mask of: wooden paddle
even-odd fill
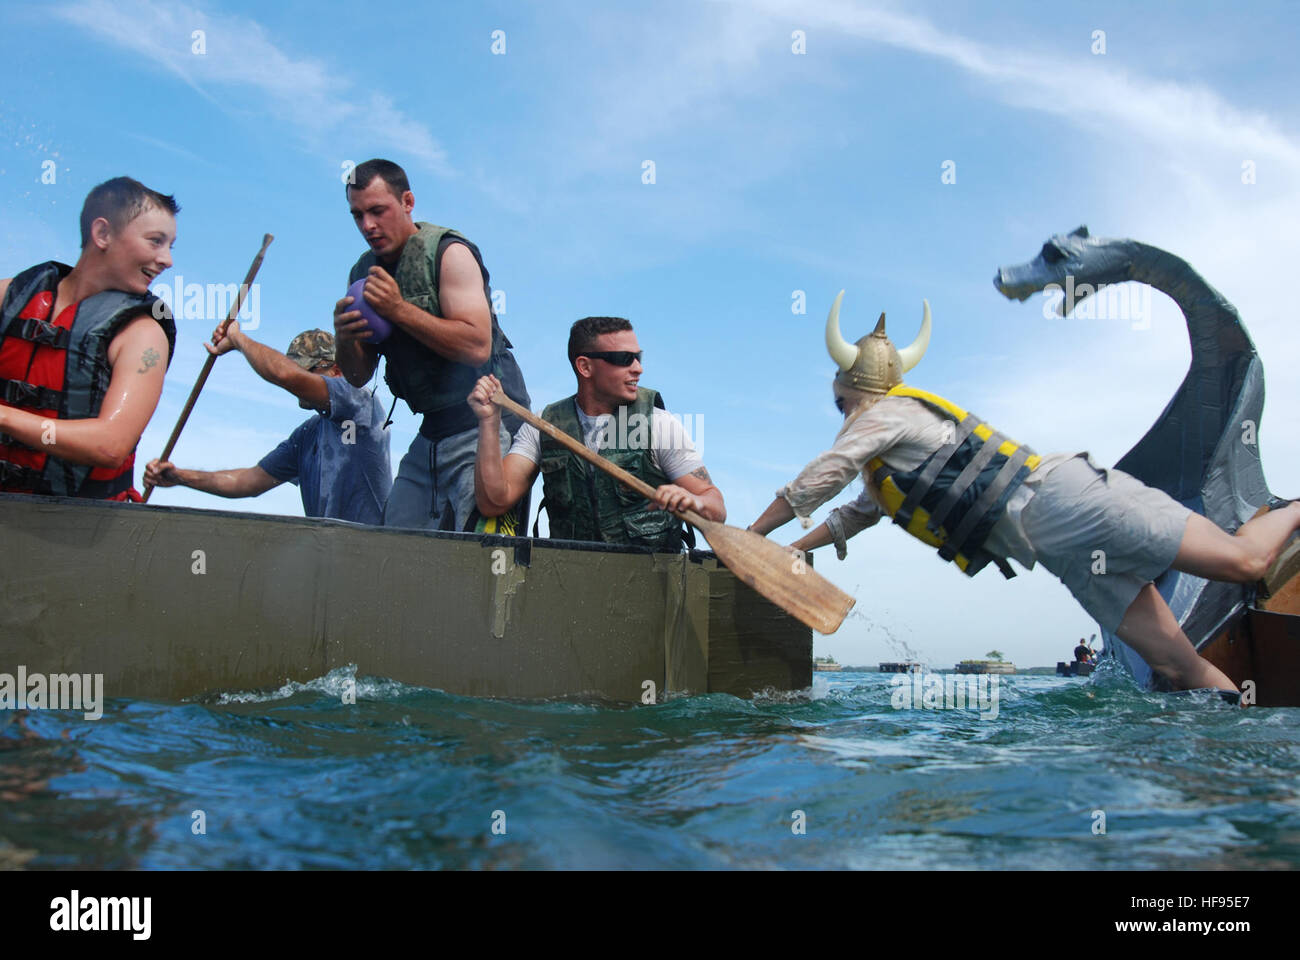
[[[209,354],[160,458],[163,462],[169,459],[192,410],[216,360],[216,355]],[[260,268],[265,252],[274,238],[270,233],[264,235],[262,245],[252,264],[229,312],[220,329],[224,332],[240,311],[247,291],[253,282]],[[147,502],[154,486],[146,484],[142,496],[142,501]]]
[[[693,511],[685,510],[675,514],[701,531],[722,563],[741,580],[801,622],[823,634],[831,634],[837,630],[855,601],[796,557],[790,550],[753,532],[706,519]],[[493,402],[517,415],[596,467],[652,501],[656,490],[640,479],[608,461],[553,425],[541,419],[498,390],[492,398]]]

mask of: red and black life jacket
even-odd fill
[[[13,279],[0,306],[0,403],[54,420],[92,419],[98,415],[113,374],[107,352],[112,339],[129,321],[144,313],[156,317],[168,338],[168,364],[174,351],[176,330],[170,311],[156,296],[105,291],[65,308],[58,317],[50,317],[58,284],[73,268],[51,261],[26,270]],[[132,497],[134,452],[116,469],[74,464],[0,433],[0,491],[118,500]]]

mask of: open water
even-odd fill
[[[341,703],[348,673],[337,671],[314,682],[261,693],[230,693],[202,703],[109,702],[100,721],[54,712],[0,713],[0,866],[115,868],[688,868],[1079,869],[1294,868],[1300,864],[1300,710],[1235,708],[1213,697],[1145,694],[1115,670],[1085,681],[1042,677],[1002,677],[996,720],[972,710],[893,709],[889,675],[820,674],[811,694],[746,700],[715,694],[635,707],[583,702],[512,702],[463,698],[368,677],[358,680],[356,705]]]

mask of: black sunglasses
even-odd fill
[[[577,355],[594,359],[600,359],[620,367],[629,367],[634,362],[641,360],[643,351],[604,351],[600,352],[585,352]]]

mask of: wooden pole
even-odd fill
[[[756,533],[706,519],[694,511],[684,510],[675,514],[701,531],[722,563],[741,580],[806,625],[824,634],[832,634],[840,625],[856,600],[815,572],[799,554]],[[514,413],[588,462],[652,501],[656,490],[640,479],[595,453],[560,429],[538,417],[498,390],[492,398],[493,402]]]
[[[216,355],[209,354],[160,458],[162,460],[169,459],[192,410],[216,360]],[[220,328],[223,333],[235,319],[242,307],[247,291],[251,286],[259,270],[267,249],[274,238],[270,233],[264,235],[262,245],[240,287],[235,301]],[[154,486],[146,484],[142,496],[142,501],[147,502]]]

